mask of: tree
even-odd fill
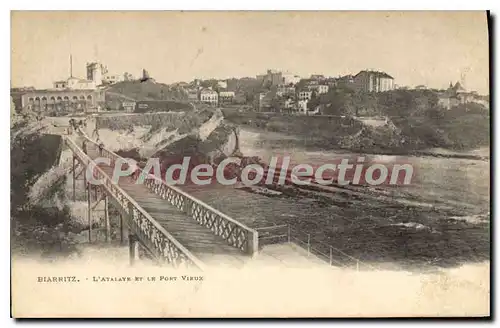
[[[270,107],[272,111],[276,112],[280,112],[281,110],[282,104],[283,102],[281,98],[277,96],[275,96],[271,99],[270,103]]]
[[[321,103],[320,98],[315,90],[314,92],[313,90],[311,97],[312,98],[308,101],[307,106],[308,110],[315,110]]]
[[[125,72],[124,75],[124,81],[129,81],[133,80],[133,77],[131,73]]]
[[[15,105],[11,96],[10,99],[10,117],[11,127],[14,122],[17,116]]]

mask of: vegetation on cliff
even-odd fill
[[[320,107],[324,116],[293,116],[280,114],[246,113],[228,110],[224,112],[226,118],[238,124],[243,124],[272,131],[281,132],[295,135],[310,145],[326,148],[342,148],[355,151],[378,152],[408,152],[438,147],[454,150],[466,150],[489,145],[490,125],[490,111],[479,104],[473,103],[463,104],[447,110],[439,105],[437,92],[429,90],[396,90],[379,93],[360,93],[346,88],[333,88],[328,93],[313,97],[309,104],[310,108]],[[361,116],[375,116],[387,119],[386,125],[378,127],[365,126],[355,118]]]
[[[49,256],[56,253],[68,255],[76,251],[75,243],[71,234],[81,232],[83,228],[72,221],[69,208],[64,202],[64,186],[66,182],[66,175],[62,174],[53,179],[47,178],[42,190],[33,191],[33,188],[43,176],[50,173],[56,166],[61,144],[61,137],[57,135],[45,135],[40,133],[35,122],[20,119],[11,129],[11,246],[13,255],[29,255],[38,254],[42,256]]]

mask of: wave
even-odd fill
[[[418,231],[428,231],[432,233],[439,233],[439,232],[427,226],[420,223],[414,222],[404,222],[406,223],[401,222],[399,223],[394,223],[389,225],[392,226],[397,226],[404,227],[410,229],[414,229]]]
[[[471,224],[477,224],[486,223],[490,221],[490,213],[487,213],[483,214],[470,215],[462,216],[452,216],[448,218],[451,219],[459,221],[464,221]]]

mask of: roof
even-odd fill
[[[366,73],[375,75],[379,77],[386,78],[394,79],[393,77],[388,74],[384,72],[378,71],[363,70],[356,74],[355,77],[363,73]]]
[[[200,91],[202,93],[217,93],[217,92],[211,89],[205,88]]]
[[[454,85],[452,89],[455,91],[460,92],[458,91],[463,92],[465,91],[465,87],[464,89],[463,86],[459,83],[461,82],[456,82],[456,84]]]
[[[67,81],[72,80],[77,80],[79,82],[93,82],[95,81],[79,78],[75,77],[71,77],[67,79]],[[62,82],[67,82],[65,81],[59,81]]]
[[[93,89],[37,89],[33,90],[29,90],[23,93],[23,95],[32,95],[38,93],[55,93],[53,94],[62,93],[70,93],[89,92],[96,93],[97,91]]]

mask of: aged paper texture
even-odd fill
[[[490,316],[490,116],[488,14],[484,12],[184,12],[15,11],[11,13],[11,219],[12,315],[17,318],[190,317],[397,317]]]

